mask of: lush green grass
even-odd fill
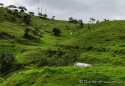
[[[19,70],[15,71],[14,71],[5,76],[0,78],[0,86],[65,86],[88,86],[88,84],[91,86],[117,86],[122,84],[103,84],[105,83],[99,84],[83,83],[79,84],[79,80],[86,80],[91,81],[93,80],[98,81],[102,80],[103,81],[121,81],[125,86],[125,72],[124,74],[125,66],[124,68],[125,62],[125,55],[124,57],[125,51],[125,34],[124,36],[125,30],[125,21],[110,21],[102,22],[95,24],[90,24],[91,29],[89,31],[88,29],[88,25],[84,23],[84,28],[79,28],[79,27],[78,23],[77,25],[70,23],[70,25],[67,21],[63,21],[55,20],[55,21],[48,19],[45,20],[35,16],[32,16],[31,19],[32,20],[31,25],[27,26],[24,25],[24,23],[15,22],[11,22],[7,20],[0,21],[0,32],[5,32],[16,38],[3,37],[5,38],[0,38],[0,54],[5,53],[12,53],[16,57],[17,63],[21,64],[25,67]],[[39,39],[34,39],[30,40],[23,38],[24,31],[26,27],[31,28],[31,29],[42,26],[39,31],[43,32],[43,37]],[[39,67],[37,66],[40,61],[40,59],[47,58],[48,61],[54,61],[53,63],[56,61],[55,57],[58,57],[57,61],[60,61],[64,63],[66,63],[62,61],[62,58],[65,62],[66,57],[69,58],[69,62],[71,62],[66,66],[59,66],[55,65],[51,66],[47,65]],[[74,62],[84,62],[92,64],[92,67],[89,68],[73,67]],[[61,34],[59,37],[53,36],[52,29],[55,28],[53,27],[58,28],[61,30]],[[50,48],[51,52],[57,52],[52,55],[53,56],[47,57],[50,53],[46,53]],[[77,53],[76,57],[76,61],[72,61],[72,56],[73,58],[75,52]],[[60,52],[65,52],[64,55],[59,55]],[[47,33],[46,30],[50,30],[51,32],[52,33]],[[69,31],[66,27],[67,24],[69,27]],[[57,50],[60,49],[60,51]]]
[[[125,75],[124,72],[125,67],[120,67],[109,65],[105,65],[101,64],[99,65],[93,65],[93,67],[88,68],[74,67],[70,66],[66,67],[47,67],[35,69],[31,69],[19,71],[17,71],[8,75],[5,79],[1,78],[2,84],[0,84],[0,86],[23,86],[57,86],[89,86],[87,85],[94,86],[120,86],[124,84],[125,77],[123,76]],[[84,81],[84,80],[91,81],[96,81],[96,85],[94,82],[88,82]],[[83,82],[83,83],[78,82],[81,80],[83,80]],[[99,81],[102,81],[100,85]],[[115,82],[116,81],[118,82]]]

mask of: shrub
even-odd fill
[[[25,28],[25,32],[23,36],[24,38],[31,39],[33,37],[28,33],[33,29],[27,28]]]
[[[53,32],[55,36],[60,36],[61,32],[58,28],[55,28],[51,31]]]
[[[14,36],[13,36],[6,32],[2,31],[1,33],[0,31],[0,39],[8,39],[6,38],[12,39],[16,37]]]
[[[79,52],[75,50],[66,50],[68,51],[62,50],[60,48],[56,50],[50,49],[48,49],[45,53],[46,56],[40,58],[38,64],[39,68],[41,66],[47,65],[48,66],[66,66],[71,64],[78,60],[79,54]]]
[[[0,57],[0,73],[3,73],[4,74],[9,72],[12,71],[12,68],[16,60],[15,59],[14,55],[10,53],[6,54],[3,53]]]
[[[48,64],[48,63],[47,59],[43,57],[44,58],[40,58],[38,63],[38,67],[40,67]]]
[[[27,14],[28,15],[24,16],[23,20],[25,24],[25,25],[29,25],[31,22],[31,16]]]

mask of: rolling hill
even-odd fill
[[[125,75],[124,71],[125,67],[125,42],[124,44],[125,38],[125,21],[123,20],[105,21],[93,24],[90,24],[90,31],[88,28],[88,24],[84,24],[84,28],[79,28],[79,24],[74,24],[67,21],[55,20],[40,18],[37,16],[31,16],[31,22],[28,26],[22,21],[21,23],[19,17],[13,22],[10,18],[14,15],[9,15],[7,9],[0,8],[0,12],[2,11],[0,22],[0,54],[6,53],[10,53],[14,55],[15,59],[14,66],[6,73],[0,74],[0,86],[65,86],[121,86],[125,86]],[[30,39],[24,38],[25,28],[29,28],[33,31],[37,27],[42,34],[42,37],[34,36],[35,37]],[[92,67],[88,67],[84,68],[80,67],[75,67],[73,66],[75,62],[83,62],[87,63],[92,64]],[[61,32],[60,36],[53,36],[53,28],[58,28]],[[26,15],[24,12],[20,15]],[[69,29],[65,26],[68,25]],[[0,69],[2,66],[0,63]]]

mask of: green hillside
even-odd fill
[[[68,21],[52,20],[48,18],[41,18],[38,16],[32,16],[22,12],[18,12],[14,10],[10,10],[5,8],[0,7],[0,65],[0,86],[125,86],[125,72],[124,74],[125,66],[125,42],[124,44],[125,38],[125,21],[118,20],[114,21],[105,21],[93,24],[90,24],[90,31],[88,28],[88,24],[84,24],[82,29],[79,24],[69,23]],[[85,67],[87,68],[79,67],[75,67],[73,66],[75,62],[79,62],[88,63],[92,65],[92,67]],[[58,36],[53,35],[53,29],[56,28],[60,30],[61,34]],[[31,29],[29,30],[27,38],[24,36],[27,29]],[[8,59],[9,55],[15,59]],[[36,34],[31,33],[36,30]],[[26,23],[29,22],[29,24]],[[7,55],[5,55],[8,54],[8,58]]]

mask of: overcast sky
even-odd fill
[[[98,20],[102,21],[103,19],[116,20],[125,20],[125,0],[0,0],[0,3],[3,3],[5,7],[6,6],[11,5],[21,6],[25,6],[27,8],[27,12],[34,12],[36,16],[37,14],[38,16],[38,7],[41,8],[42,8],[42,13],[45,14],[45,10],[47,9],[47,11],[46,12],[49,18],[52,18],[52,16],[55,16],[55,19],[60,20],[67,20],[70,18],[68,17],[73,17],[75,19],[82,19],[84,23],[85,22],[87,22],[91,19],[89,18],[92,17]],[[39,12],[41,12],[41,9],[39,9]]]

